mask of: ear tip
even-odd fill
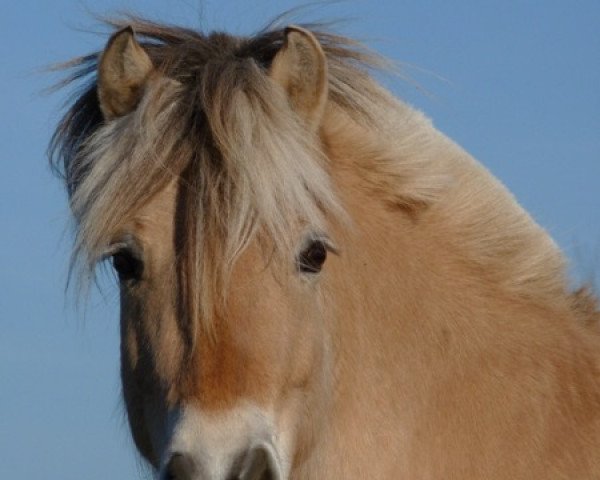
[[[126,42],[135,37],[135,33],[133,28],[130,24],[112,34],[108,42],[107,47],[115,43],[122,42]]]
[[[307,29],[297,25],[293,24],[289,25],[284,28],[284,34],[287,38],[290,34],[294,33],[306,36],[313,36],[312,32],[311,32]]]
[[[315,34],[311,31],[303,27],[295,25],[289,25],[284,28],[284,43],[287,44],[310,44],[317,50],[322,50],[322,46],[319,40]]]
[[[117,31],[115,35],[128,34],[133,36],[134,34],[135,36],[135,32],[132,25],[128,25]]]

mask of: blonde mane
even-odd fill
[[[99,56],[98,52],[68,64],[75,71],[65,83],[92,77],[61,122],[50,145],[54,165],[64,174],[77,224],[74,263],[79,264],[84,278],[91,276],[97,262],[103,259],[120,226],[142,205],[172,181],[178,182],[176,245],[181,284],[193,284],[202,297],[185,300],[191,316],[200,311],[206,318],[221,302],[233,262],[257,232],[264,232],[276,249],[290,250],[293,230],[301,223],[318,228],[328,219],[345,215],[328,176],[327,146],[317,151],[313,135],[283,106],[286,99],[272,89],[266,71],[283,41],[283,29],[267,30],[247,39],[219,33],[205,35],[188,29],[169,27],[136,18],[113,22],[115,27],[131,24],[160,75],[151,81],[137,110],[105,125],[98,106],[95,73]],[[329,67],[329,104],[325,130],[340,143],[351,145],[367,185],[391,207],[443,216],[450,238],[460,239],[460,249],[495,279],[526,296],[554,300],[565,295],[563,259],[553,242],[522,210],[503,187],[458,147],[434,129],[426,118],[393,98],[367,74],[380,60],[354,41],[313,29],[326,54]]]

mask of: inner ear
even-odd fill
[[[306,122],[308,126],[315,129],[319,126],[327,98],[327,63],[325,54],[317,38],[308,30],[295,26],[290,26],[285,29],[285,36],[283,45],[273,60],[270,71],[271,78],[285,90],[291,106],[302,119]]]
[[[126,27],[113,35],[109,40],[100,60],[98,70],[98,96],[101,110],[104,116],[108,120],[125,115],[136,108],[143,94],[144,88],[153,69],[152,61],[141,45],[136,41],[132,27]]]

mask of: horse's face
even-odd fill
[[[319,269],[325,258],[325,246],[308,233],[298,232],[297,253],[289,259],[272,257],[267,249],[253,243],[235,263],[224,309],[214,320],[210,332],[203,328],[181,329],[173,287],[176,274],[173,244],[174,187],[170,186],[144,207],[130,224],[125,226],[119,241],[123,246],[113,260],[121,278],[122,372],[123,389],[133,434],[140,451],[155,467],[169,468],[176,478],[197,478],[176,473],[188,469],[210,472],[210,478],[221,478],[215,473],[232,468],[242,469],[262,460],[263,451],[268,453],[273,470],[285,470],[292,460],[290,449],[307,435],[303,411],[310,405],[317,413],[324,399],[321,390],[328,381],[328,345],[319,303]]]
[[[199,313],[192,319],[180,299],[182,291],[201,299],[203,294],[181,280],[178,244],[186,243],[180,231],[178,203],[182,183],[174,180],[131,216],[112,239],[113,262],[121,283],[122,380],[124,397],[132,432],[139,450],[165,478],[183,480],[207,478],[230,479],[286,478],[292,465],[309,446],[319,424],[331,376],[328,337],[319,299],[321,272],[329,247],[325,232],[299,226],[292,236],[294,245],[278,253],[259,232],[236,259],[227,280],[227,295],[219,308],[215,308],[208,327]],[[312,36],[301,30],[291,30],[271,69],[272,76],[290,95],[290,103],[313,129],[323,108],[325,67],[322,51]],[[129,111],[140,96],[136,83],[147,81],[152,64],[127,30],[112,39],[99,67],[99,103],[108,121]],[[315,74],[311,77],[310,64],[315,63]],[[304,66],[300,72],[294,65],[298,61]]]

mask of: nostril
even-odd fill
[[[191,459],[186,455],[179,453],[174,453],[171,457],[166,467],[163,480],[190,480],[193,478],[194,470],[194,465]]]
[[[256,448],[243,455],[235,462],[231,471],[226,480],[276,480],[278,477],[275,472],[272,465],[270,454],[265,448]]]

